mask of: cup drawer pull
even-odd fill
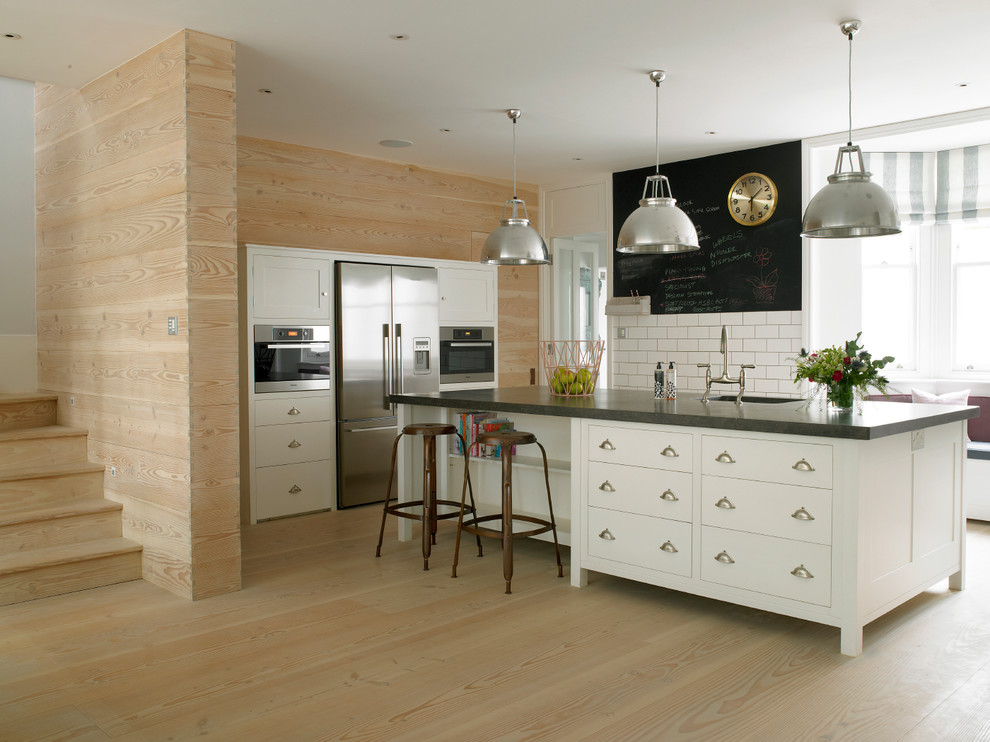
[[[722,463],[735,463],[735,461],[731,455],[727,451],[723,451],[722,453],[715,457],[715,461]]]
[[[668,540],[660,546],[660,550],[669,553],[678,553],[678,549],[671,543],[672,542]]]
[[[805,508],[801,507],[793,513],[792,513],[791,517],[797,520],[806,521],[812,521],[816,519]]]
[[[732,564],[736,563],[726,551],[722,551],[713,558],[717,561],[724,564]]]
[[[289,448],[296,448],[301,447],[302,444],[297,440],[293,439],[288,445]]]
[[[302,491],[302,490],[299,486],[294,484],[288,491],[288,492],[292,494],[296,494]]]
[[[804,579],[813,579],[814,575],[802,564],[792,570],[791,573],[794,576]]]
[[[301,414],[300,410],[299,410],[294,406],[292,407],[291,407],[287,414],[291,416],[295,416]]]
[[[607,480],[599,486],[599,490],[605,492],[615,492],[614,486]]]
[[[734,509],[736,508],[727,497],[723,497],[715,503],[715,506],[721,509],[728,510]]]
[[[607,439],[599,444],[599,448],[605,450],[615,450],[615,446]]]
[[[661,451],[661,455],[667,457],[674,458],[679,457],[679,455],[674,448],[668,445]]]
[[[612,535],[610,531],[606,528],[606,529],[602,531],[599,535],[599,539],[610,541],[615,539],[614,535]]]
[[[808,461],[802,458],[793,465],[792,469],[799,471],[808,472],[814,472],[815,470]]]
[[[669,488],[660,495],[660,499],[670,502],[676,502],[680,500]]]

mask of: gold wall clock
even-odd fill
[[[778,196],[777,188],[773,181],[765,175],[755,172],[751,172],[739,177],[733,184],[728,195],[728,206],[731,217],[740,224],[747,226],[755,226],[765,223],[772,215],[776,207]]]

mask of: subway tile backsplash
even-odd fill
[[[674,362],[678,370],[678,393],[699,393],[704,391],[705,369],[696,367],[698,363],[711,363],[714,376],[721,375],[723,361],[719,351],[721,327],[726,326],[728,337],[728,374],[737,377],[740,364],[755,364],[758,368],[747,370],[747,393],[800,397],[801,387],[793,383],[794,360],[801,350],[801,311],[776,311],[693,315],[654,315],[618,316],[613,327],[610,387],[652,390],[657,361]],[[618,339],[618,329],[626,328],[626,339]],[[730,392],[732,388],[723,385],[718,391]]]

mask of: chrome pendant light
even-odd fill
[[[544,241],[537,231],[531,226],[525,202],[516,196],[516,145],[515,126],[522,112],[518,109],[509,109],[506,113],[513,123],[513,197],[505,202],[503,209],[503,216],[498,227],[488,236],[482,250],[480,263],[496,265],[541,265],[550,263],[548,250]],[[511,217],[505,217],[506,211],[511,205]],[[518,212],[521,205],[524,216],[520,217]]]
[[[647,177],[642,198],[637,209],[626,219],[619,233],[616,250],[621,253],[675,253],[699,250],[699,245],[696,228],[686,214],[676,206],[676,201],[672,196],[668,179],[659,173],[660,152],[659,139],[659,87],[665,76],[665,71],[655,70],[649,73],[650,80],[656,85],[656,173]]]
[[[849,41],[849,123],[847,145],[839,148],[833,175],[827,176],[828,184],[819,191],[809,203],[802,222],[802,236],[812,238],[856,238],[896,234],[900,232],[897,208],[889,194],[879,184],[871,182],[871,173],[865,171],[861,149],[851,142],[852,120],[852,38],[862,25],[858,19],[840,23],[840,29]],[[849,161],[850,172],[841,172],[846,156]]]

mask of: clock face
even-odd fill
[[[766,222],[774,212],[777,203],[778,195],[776,186],[770,178],[759,173],[751,172],[740,177],[732,186],[728,196],[729,213],[736,222],[748,226],[755,226]]]

